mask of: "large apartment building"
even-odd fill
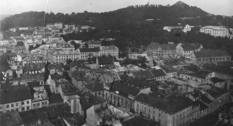
[[[229,37],[230,36],[229,31],[228,29],[222,26],[204,26],[206,27],[202,27],[200,30],[201,33],[210,34],[211,36],[218,37]]]

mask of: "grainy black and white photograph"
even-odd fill
[[[233,53],[233,0],[99,0],[0,0],[0,126],[233,126],[233,63],[232,59]]]

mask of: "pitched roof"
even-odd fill
[[[160,45],[161,44],[153,42],[149,44],[147,48],[150,49],[158,49]]]
[[[200,43],[185,43],[180,46],[182,47],[184,51],[189,51],[198,49],[202,46],[201,45]]]
[[[161,69],[152,69],[151,71],[155,78],[156,77],[161,77],[166,76],[166,73]]]
[[[224,82],[226,80],[222,79],[216,77],[212,77],[211,80],[213,83]]]
[[[98,60],[99,64],[112,64],[113,62],[113,58],[111,57],[98,57]]]
[[[205,49],[201,50],[197,52],[194,53],[196,57],[197,58],[212,57],[230,56],[230,54],[223,50],[218,50],[208,49]]]
[[[227,90],[221,89],[217,87],[212,87],[212,88],[205,90],[205,91],[213,97],[216,98],[228,92]]]
[[[0,93],[0,104],[6,104],[14,102],[19,102],[24,100],[28,100],[32,98],[31,97],[30,91],[28,86],[22,85],[13,86],[7,85],[6,87],[6,83],[5,85],[2,85],[2,91]]]
[[[98,79],[96,79],[90,83],[86,85],[85,84],[86,88],[87,88],[91,91],[95,92],[96,91],[103,91],[104,90],[104,86],[102,82]]]
[[[141,78],[151,79],[154,78],[154,77],[150,71],[146,70],[140,70],[138,71],[134,71],[130,72],[132,73],[134,77]]]
[[[160,44],[160,48],[163,50],[176,50],[176,46],[178,45],[175,44],[162,44],[161,46]]]
[[[89,108],[94,105],[100,104],[104,102],[105,102],[105,100],[99,97],[93,95],[89,93],[84,94],[80,99],[80,102],[83,110],[85,110]]]
[[[169,65],[164,65],[166,66],[159,66],[167,73],[177,72],[177,71],[173,66]]]
[[[129,95],[136,96],[140,91],[141,90],[133,86],[131,86],[125,83],[117,81],[115,81],[114,83],[113,81],[112,90],[113,92],[116,91],[120,92],[118,93],[124,95]]]
[[[98,47],[94,48],[82,48],[81,47],[80,52],[99,52],[100,50],[100,48]]]
[[[149,105],[159,109],[167,113],[176,113],[192,105],[192,101],[188,98],[184,96],[170,96],[166,98],[162,97],[157,97],[150,94],[149,95],[147,94],[142,94],[142,93],[138,95],[135,99],[136,101],[140,101],[141,102]]]

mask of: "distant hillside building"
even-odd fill
[[[200,30],[201,33],[210,34],[211,36],[218,37],[229,37],[230,36],[229,31],[228,29],[223,27],[224,26],[204,26],[206,27],[202,27]]]

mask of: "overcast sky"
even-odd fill
[[[18,14],[23,12],[34,11],[42,11],[58,13],[59,12],[65,13],[80,12],[86,11],[91,12],[103,12],[110,11],[126,7],[132,5],[141,5],[145,4],[149,1],[147,0],[0,0],[0,14]],[[209,13],[221,15],[233,16],[233,0],[181,0],[185,3],[192,6],[196,6],[200,8]],[[172,5],[178,1],[179,0],[150,0],[150,4],[158,4],[165,5],[169,4]],[[48,2],[49,4],[46,3]]]

